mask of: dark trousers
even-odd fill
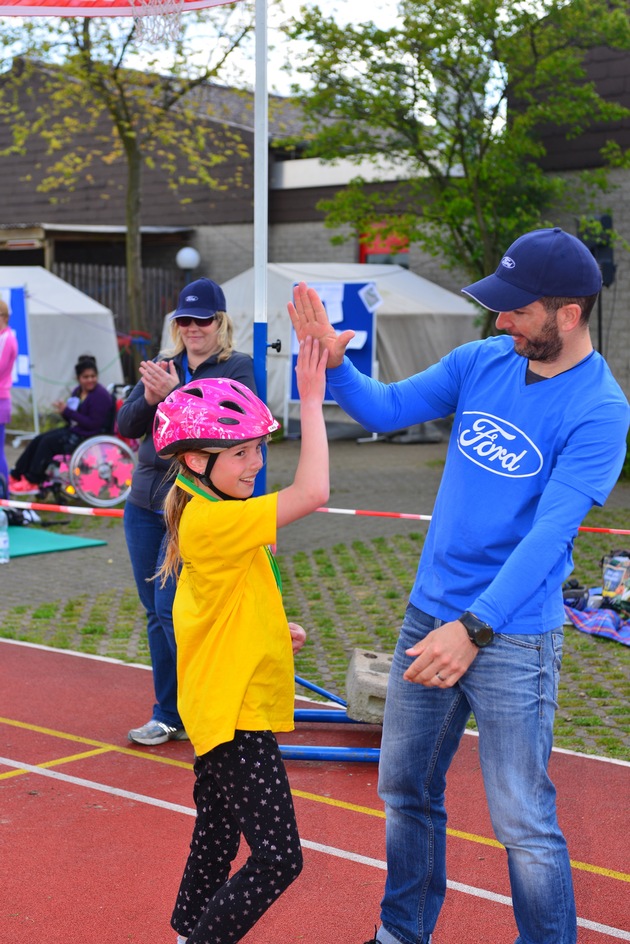
[[[30,442],[17,461],[13,473],[16,478],[24,476],[30,483],[38,485],[44,483],[46,471],[54,455],[71,453],[81,440],[80,436],[73,432],[67,426],[45,432],[37,436]]]
[[[271,732],[237,731],[234,740],[220,745],[196,760],[194,796],[197,814],[188,858],[171,921],[173,929],[191,944],[234,944],[242,939],[268,908],[297,877],[302,869],[302,853],[288,779],[275,737]],[[252,852],[244,865],[230,877],[230,867],[238,852],[241,835],[245,838]]]

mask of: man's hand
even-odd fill
[[[142,361],[139,366],[140,379],[144,385],[144,395],[147,402],[151,405],[156,405],[164,400],[180,383],[174,361],[164,362]]]
[[[294,655],[302,648],[306,640],[306,632],[302,626],[296,623],[290,622],[288,624],[292,642],[292,646]]]
[[[446,623],[429,633],[423,640],[406,650],[407,655],[416,657],[403,675],[405,680],[431,687],[449,688],[453,686],[467,670],[477,656],[479,650],[470,639],[464,625],[458,620]]]
[[[304,282],[300,282],[294,289],[294,296],[293,303],[288,302],[288,311],[299,342],[304,340],[308,336],[319,339],[321,347],[325,347],[328,351],[328,368],[337,367],[342,363],[347,345],[354,336],[355,332],[348,329],[338,335],[330,323],[324,306],[315,289],[307,287]]]

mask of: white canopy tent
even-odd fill
[[[35,403],[39,411],[48,409],[54,400],[66,396],[76,384],[74,366],[80,354],[90,354],[96,358],[99,371],[99,379],[103,384],[122,383],[123,375],[112,311],[40,266],[0,266],[0,287],[4,294],[11,288],[24,287],[29,339],[31,390],[13,388],[12,403],[30,411]]]
[[[267,401],[275,416],[284,416],[287,399],[291,330],[287,307],[294,283],[303,280],[308,284],[326,282],[374,282],[383,303],[376,309],[377,339],[377,359],[379,363],[379,379],[390,382],[406,377],[427,367],[458,345],[479,338],[479,328],[474,324],[479,312],[471,302],[399,266],[358,264],[272,263],[267,265],[268,291],[267,321],[269,342],[281,339],[281,354],[269,349],[267,362],[268,374]],[[254,269],[250,269],[223,284],[228,312],[235,322],[235,348],[250,354],[253,350]]]

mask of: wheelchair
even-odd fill
[[[131,489],[131,481],[136,463],[136,453],[139,447],[138,441],[124,439],[116,434],[115,418],[112,433],[93,436],[79,443],[71,455],[55,455],[48,468],[45,482],[41,488],[41,492],[51,491],[56,502],[62,504],[77,499],[91,506],[103,508],[113,507],[125,501]],[[127,386],[115,385],[110,390],[116,403],[117,412],[131,388]]]
[[[54,456],[47,471],[47,478],[41,490],[50,490],[59,504],[74,498],[94,507],[112,507],[125,501],[131,488],[131,481],[136,462],[135,452],[127,442],[113,435],[102,434],[90,438],[79,444],[71,456]]]

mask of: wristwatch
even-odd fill
[[[494,632],[491,626],[478,618],[472,613],[467,611],[457,618],[463,624],[466,629],[470,639],[477,647],[482,648],[488,646],[494,640]]]

